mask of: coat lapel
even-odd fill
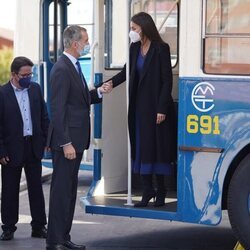
[[[89,92],[87,87],[87,83],[85,86],[86,86],[85,88],[76,69],[72,63],[67,57],[68,56],[62,55],[63,58],[65,62],[70,69],[75,80],[75,82],[78,87],[81,91],[83,95],[85,102],[89,105],[90,105],[89,96]],[[84,77],[84,80],[86,83],[85,79]]]
[[[144,64],[141,75],[139,82],[138,88],[142,82],[143,79],[148,69],[148,66],[149,68],[154,52],[155,54],[155,49],[152,45],[152,43],[151,43],[150,47],[147,53]]]
[[[18,102],[17,103],[17,99],[15,95],[14,90],[10,82],[6,85],[8,85],[8,89],[7,93],[11,102],[12,103],[13,103],[16,110],[16,114],[19,116],[19,120],[20,118],[22,122],[22,117]]]
[[[84,82],[85,87],[84,88],[84,93],[87,95],[85,97],[87,98],[87,102],[90,106],[91,102],[91,99],[88,87],[87,82],[83,74],[82,74]]]
[[[129,91],[130,89],[130,93],[131,95],[133,91],[135,86],[134,85],[136,73],[137,56],[139,52],[140,48],[140,44],[142,43],[139,42],[133,45],[130,45],[134,47],[131,47],[130,66],[130,81],[129,81],[131,85],[130,86]]]
[[[30,107],[31,117],[31,121],[35,120],[32,118],[35,117],[35,113],[36,111],[34,110],[34,106],[36,105],[33,105],[34,99],[34,98],[36,95],[34,93],[34,87],[31,83],[29,90],[28,88],[28,92]]]

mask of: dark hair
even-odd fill
[[[142,31],[142,39],[144,35],[151,41],[154,41],[163,42],[163,41],[160,35],[152,18],[148,13],[142,12],[140,12],[136,14],[131,18],[131,21],[140,26]]]
[[[29,66],[33,67],[34,65],[32,61],[28,58],[21,56],[19,57],[14,58],[13,63],[12,61],[10,68],[12,73],[13,72],[18,73],[21,67],[25,66]]]

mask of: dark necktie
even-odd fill
[[[82,82],[85,88],[87,87],[86,82],[83,76],[81,68],[79,61],[76,62],[76,63],[78,70],[79,75]]]

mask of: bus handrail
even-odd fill
[[[93,88],[94,86],[94,60],[95,62],[94,57],[95,49],[97,48],[98,44],[97,40],[96,42],[95,40],[91,47],[91,67],[90,82],[90,87]]]
[[[94,68],[94,61],[95,63],[94,57],[95,49],[97,48],[98,44],[97,40],[96,42],[95,40],[91,47],[91,69],[89,85],[90,89],[93,89],[94,87],[94,73],[95,75]],[[91,130],[90,140],[90,144],[91,144],[95,147],[100,147],[100,140],[95,139],[94,136],[93,130]],[[89,151],[87,150],[85,150],[83,156],[83,161],[84,163],[88,162],[88,163],[90,162],[88,158]],[[91,127],[94,127],[94,120],[93,111],[93,107],[91,107],[91,113],[90,117]],[[93,164],[93,161],[92,162]]]
[[[47,104],[47,98],[48,100],[47,95],[47,62],[45,61],[42,62],[43,66],[43,85],[44,99]]]
[[[129,136],[128,127],[127,125],[127,147],[128,151],[127,155],[128,163],[128,179],[127,186],[128,184],[127,193],[127,202],[124,204],[128,206],[133,206],[132,197],[132,178],[131,169],[132,171],[131,162],[131,149]],[[129,53],[129,37],[127,34],[127,38],[126,43],[127,44],[126,49],[126,58],[127,56],[126,65],[126,82],[128,82],[130,73],[129,70],[130,66]],[[128,112],[129,94],[129,88],[127,83],[126,86],[126,98],[127,114]],[[126,12],[127,20],[131,19],[130,18],[130,14],[129,7],[130,5],[128,0],[128,3],[126,7]],[[129,25],[127,25],[126,28],[127,28],[126,33],[129,34]]]
[[[179,145],[179,150],[182,151],[187,151],[202,152],[217,153],[221,153],[225,150],[223,148],[219,148],[205,147],[188,146],[181,145],[180,147]]]

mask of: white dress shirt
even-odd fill
[[[33,131],[32,124],[31,116],[30,103],[28,94],[28,90],[27,88],[21,89],[19,89],[16,87],[11,83],[12,87],[13,87],[16,98],[18,103],[22,118],[23,122],[23,136],[25,136],[32,135]]]

